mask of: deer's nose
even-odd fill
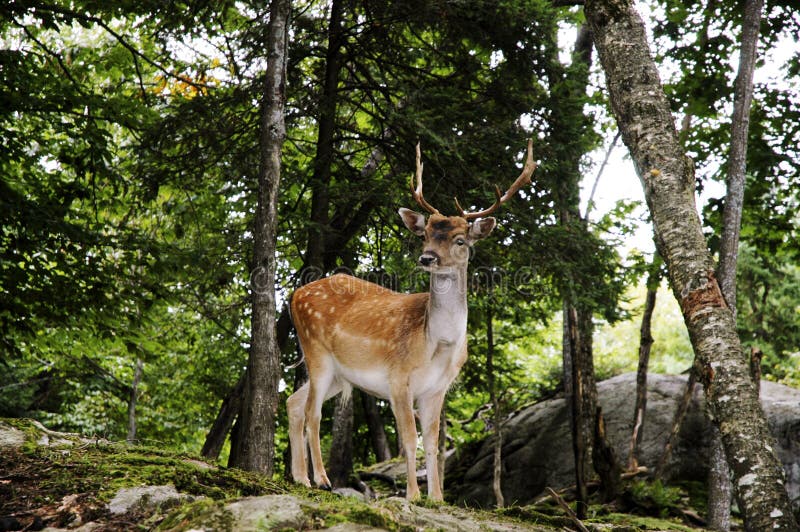
[[[428,267],[433,265],[438,262],[438,256],[429,252],[427,252],[422,254],[419,258],[419,264],[424,267]]]

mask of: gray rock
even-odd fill
[[[23,432],[4,422],[0,422],[0,448],[20,448],[25,442],[25,435]]]
[[[299,500],[295,496],[285,495],[267,495],[269,496],[248,497],[226,505],[225,509],[232,514],[235,523],[234,529],[241,532],[282,529],[301,529],[305,527],[307,519]]]
[[[163,486],[145,486],[120,489],[108,505],[109,512],[114,515],[117,515],[126,513],[135,507],[143,506],[148,507],[163,507],[171,505],[176,505],[181,502],[195,500],[193,496],[179,493],[172,484]]]
[[[568,406],[564,398],[556,398],[533,405],[518,412],[503,424],[503,491],[507,503],[525,504],[535,499],[547,487],[559,488],[574,484],[574,478]],[[778,444],[777,453],[787,473],[787,487],[790,497],[797,502],[800,491],[800,391],[771,382],[761,381],[761,403]],[[650,374],[648,378],[648,400],[638,464],[654,469],[661,455],[668,436],[677,404],[685,390],[687,378],[682,376]],[[705,415],[702,389],[698,384],[665,472],[666,480],[705,480],[708,472],[710,424]],[[491,482],[494,438],[487,438],[470,451],[452,457],[447,461],[446,486],[448,493],[460,503],[485,507],[494,504]],[[605,419],[608,438],[623,464],[627,459],[629,441],[632,429],[636,386],[634,373],[629,373],[598,383],[598,395]]]
[[[533,531],[551,531],[552,528],[542,527],[529,523],[522,524],[517,522],[512,522],[490,514],[483,515],[481,519],[476,519],[476,515],[465,509],[452,506],[443,506],[436,508],[428,508],[411,503],[404,498],[393,497],[382,501],[381,506],[390,511],[395,519],[401,523],[419,530],[442,530],[464,532],[476,532],[490,530],[501,532],[507,532],[524,530]]]
[[[364,494],[352,488],[346,487],[344,488],[335,488],[332,492],[340,496],[346,497],[350,497],[358,499],[362,501],[368,501]]]

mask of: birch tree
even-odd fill
[[[722,232],[720,242],[718,274],[722,295],[736,319],[736,276],[745,182],[747,144],[750,108],[753,96],[753,80],[759,36],[759,28],[764,4],[763,0],[746,0],[744,9],[739,70],[734,87],[734,107],[732,123],[731,145],[726,183],[727,192],[725,198]],[[719,460],[719,466],[713,463],[709,476],[708,522],[713,530],[730,531],[730,512],[732,493],[729,470],[724,461]],[[714,437],[712,456],[723,457],[719,438]]]
[[[759,402],[736,332],[734,316],[723,297],[714,272],[714,263],[706,244],[694,198],[694,164],[682,151],[669,105],[649,49],[643,22],[629,0],[587,0],[585,10],[606,78],[612,109],[641,181],[653,223],[657,247],[667,266],[670,285],[679,302],[701,372],[700,378],[732,472],[738,500],[748,530],[798,530],[785,488],[783,469],[774,452],[775,444]]]

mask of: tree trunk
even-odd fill
[[[130,390],[130,395],[128,405],[128,431],[126,440],[128,444],[133,444],[136,440],[137,425],[136,422],[136,407],[138,396],[138,387],[141,381],[143,372],[143,361],[137,357],[133,380]]]
[[[486,366],[488,384],[490,399],[493,410],[493,430],[495,438],[494,442],[493,463],[493,481],[492,485],[496,501],[496,508],[504,508],[504,498],[502,492],[502,433],[500,424],[501,420],[499,402],[497,394],[494,363],[494,343],[493,328],[492,295],[490,290],[487,306],[486,325],[487,343]]]
[[[618,496],[622,488],[621,469],[613,447],[608,442],[606,438],[606,432],[604,419],[601,408],[598,406],[594,417],[595,421],[594,434],[594,445],[592,457],[594,467],[600,478],[602,493],[602,501],[607,504],[615,500]]]
[[[362,403],[375,457],[377,462],[383,462],[392,458],[391,449],[386,435],[384,421],[381,415],[374,397],[359,390],[353,392],[361,397]]]
[[[759,402],[737,334],[733,314],[726,304],[714,274],[714,263],[706,245],[695,203],[693,165],[682,151],[666,96],[661,85],[657,69],[650,55],[643,22],[628,0],[586,0],[585,11],[605,73],[613,111],[642,183],[653,223],[657,247],[667,266],[671,287],[680,304],[701,373],[706,398],[721,434],[725,455],[732,468],[739,504],[748,530],[798,530],[784,486],[784,471],[774,452],[775,444]]]
[[[352,398],[340,394],[336,402],[330,452],[327,469],[329,479],[334,488],[346,487],[349,483],[349,479],[353,468],[353,449],[352,440],[354,411]]]
[[[647,281],[647,292],[640,330],[639,358],[637,370],[637,377],[636,400],[633,419],[633,428],[631,437],[627,467],[629,471],[635,471],[638,467],[638,449],[642,439],[643,429],[645,418],[647,398],[647,377],[651,348],[654,342],[651,329],[653,312],[655,308],[657,293],[661,279],[661,259],[655,252],[650,268]]]
[[[269,34],[267,46],[268,64],[265,79],[260,142],[260,165],[258,181],[258,195],[254,231],[254,257],[250,288],[252,293],[251,342],[247,371],[248,375],[240,421],[241,426],[235,465],[240,468],[272,476],[274,460],[274,435],[278,397],[278,386],[281,369],[280,354],[276,341],[275,258],[277,219],[277,205],[281,168],[281,151],[285,135],[284,108],[288,31],[291,0],[273,0],[270,7]]]
[[[732,120],[731,147],[726,184],[727,190],[725,198],[717,275],[722,293],[735,319],[736,315],[736,276],[740,230],[744,195],[749,116],[753,94],[753,80],[763,0],[746,0],[744,10],[739,69],[734,89],[734,107]],[[712,464],[709,474],[708,524],[711,529],[727,532],[731,527],[730,512],[733,489],[731,485],[729,468],[723,460],[720,464]],[[723,457],[722,446],[715,429],[712,451],[712,457]]]
[[[438,443],[438,447],[437,464],[439,477],[440,489],[444,493],[445,470],[446,460],[447,435],[446,396],[440,415],[440,419]]]
[[[719,431],[716,427],[712,425],[710,460],[710,466],[707,481],[708,490],[707,509],[707,528],[722,532],[729,532],[731,525],[731,507],[733,492],[730,469],[727,463]]]
[[[587,485],[594,435],[594,418],[596,406],[596,386],[594,374],[592,348],[592,309],[584,302],[578,303],[579,282],[576,278],[563,289],[563,346],[565,391],[570,400],[571,418],[577,497],[576,513],[580,519],[585,518],[588,501],[588,489]],[[592,43],[588,25],[583,25],[578,31],[572,56],[572,63],[564,76],[563,85],[556,88],[563,103],[554,117],[553,130],[560,132],[562,139],[556,134],[553,141],[578,149],[582,148],[580,134],[576,135],[574,123],[584,123],[583,102],[588,84],[588,75],[592,54]],[[559,221],[562,226],[577,231],[586,231],[586,223],[580,218],[579,205],[580,198],[579,185],[581,174],[578,160],[574,155],[574,150],[565,150],[560,163],[562,174],[556,186],[559,208]]]
[[[764,4],[764,0],[745,0],[739,68],[734,88],[734,105],[732,121],[731,145],[726,182],[726,191],[717,275],[723,295],[735,318],[736,314],[736,270],[744,193],[750,110],[753,96],[753,78],[759,38],[760,24]]]
[[[580,520],[587,517],[588,497],[587,475],[592,443],[593,428],[586,427],[588,421],[594,418],[591,413],[587,413],[588,391],[586,386],[587,376],[586,362],[582,347],[583,343],[578,320],[578,310],[566,303],[565,320],[567,324],[568,337],[563,349],[569,351],[569,357],[572,362],[571,369],[572,394],[570,395],[572,443],[575,466],[576,492],[576,514]]]
[[[763,352],[759,349],[755,347],[751,347],[751,352],[749,361],[750,363],[750,369],[751,377],[756,388],[756,393],[760,395],[760,383],[762,372],[761,367],[761,363],[763,356]]]
[[[214,460],[218,459],[226,438],[232,427],[237,416],[240,412],[243,398],[246,375],[244,372],[235,385],[221,403],[217,416],[207,434],[200,454],[207,459]],[[276,329],[278,348],[281,353],[285,351],[291,327],[291,322],[289,318],[288,305],[284,305],[276,324]]]
[[[219,412],[211,428],[207,434],[201,453],[202,457],[212,460],[218,459],[226,438],[231,428],[236,417],[240,411],[246,380],[246,373],[243,373],[230,393],[226,397],[221,404]]]
[[[597,406],[597,388],[594,376],[594,363],[592,355],[592,329],[591,310],[578,310],[574,307],[567,305],[565,316],[568,323],[567,330],[569,335],[567,339],[568,343],[565,349],[569,349],[572,362],[572,393],[570,398],[572,435],[572,447],[575,460],[575,483],[577,492],[576,513],[579,519],[585,519],[589,495],[587,483],[588,477],[588,465],[592,463],[592,448],[594,441],[594,417]]]
[[[312,193],[310,217],[308,228],[308,240],[305,259],[306,270],[303,274],[301,282],[306,283],[322,277],[324,273],[325,255],[330,252],[325,245],[330,229],[330,195],[329,191],[334,151],[334,135],[336,128],[336,117],[340,71],[342,39],[342,18],[343,8],[341,0],[333,0],[330,6],[330,15],[328,27],[328,38],[321,98],[319,105],[317,140],[313,172],[310,180]]]
[[[232,427],[230,434],[231,439],[229,456],[227,463],[227,467],[230,468],[238,467],[237,465],[239,461],[239,451],[240,447],[239,443],[241,436],[241,416],[237,416]],[[244,396],[243,394],[242,399],[243,401]]]
[[[654,473],[654,478],[658,480],[663,478],[663,474],[676,441],[683,421],[690,405],[697,381],[697,369],[693,366],[689,371],[686,388],[682,397],[677,406],[673,419],[672,427],[663,451]]]

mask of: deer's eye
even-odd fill
[[[461,246],[465,245],[466,241],[462,238],[457,238],[455,241],[456,245]]]

